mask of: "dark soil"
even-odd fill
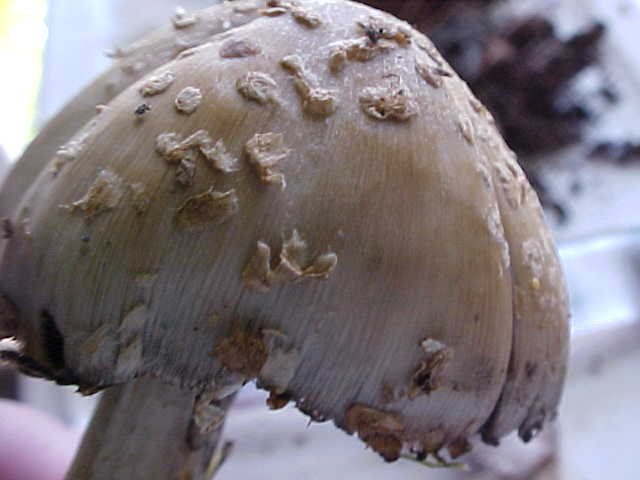
[[[572,84],[578,75],[589,67],[598,64],[600,45],[606,30],[603,24],[595,23],[567,38],[561,38],[550,20],[541,16],[497,20],[491,13],[500,0],[371,0],[364,3],[384,9],[412,23],[431,38],[444,56],[494,116],[508,144],[518,155],[519,160],[544,206],[562,222],[568,220],[567,209],[551,195],[539,174],[539,167],[551,158],[547,155],[582,140],[586,124],[596,115],[582,98],[572,90]],[[595,148],[592,157],[621,163],[640,158],[640,145],[629,144],[624,146],[604,142]],[[603,85],[599,93],[609,104],[618,101],[616,92],[608,85]]]

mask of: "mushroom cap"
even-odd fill
[[[566,291],[556,251],[536,196],[486,111],[423,35],[393,17],[356,3],[340,0],[270,1],[253,21],[220,34],[162,66],[122,92],[66,144],[25,194],[11,219],[15,231],[6,245],[0,272],[0,293],[19,313],[18,338],[24,342],[23,354],[50,378],[92,390],[150,373],[192,389],[215,391],[220,398],[252,378],[271,391],[273,407],[290,398],[316,421],[331,419],[341,428],[356,433],[387,460],[395,460],[403,448],[432,453],[448,445],[453,455],[465,450],[466,439],[480,431],[489,443],[515,429],[527,440],[555,413],[566,369],[568,318]]]
[[[107,54],[115,59],[113,64],[77,94],[55,115],[47,122],[10,171],[0,190],[0,218],[9,216],[16,207],[23,194],[55,155],[60,146],[68,142],[75,133],[95,115],[97,107],[106,105],[127,87],[147,74],[186,51],[207,42],[214,36],[249,22],[260,15],[258,11],[265,3],[259,0],[236,0],[223,2],[187,15],[179,9],[167,24],[125,48],[119,48]]]

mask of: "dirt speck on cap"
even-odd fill
[[[146,103],[142,103],[137,106],[134,110],[134,115],[140,118],[141,118],[151,111],[151,107],[150,105]]]

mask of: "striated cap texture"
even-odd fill
[[[555,413],[566,369],[568,318],[566,291],[556,251],[536,196],[493,124],[492,118],[424,36],[393,17],[356,3],[339,0],[279,1],[257,2],[246,23],[208,37],[206,42],[148,72],[111,101],[74,136],[39,175],[10,217],[13,234],[6,242],[0,273],[0,292],[18,319],[17,336],[24,344],[23,354],[49,377],[89,391],[151,373],[186,387],[226,395],[251,379],[272,392],[269,405],[280,406],[289,398],[317,421],[328,419],[358,436],[387,460],[396,460],[404,449],[423,454],[449,447],[453,455],[466,450],[466,439],[479,432],[491,444],[514,429],[527,441]]]

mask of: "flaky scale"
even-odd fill
[[[425,62],[424,36],[399,43],[389,52],[350,64],[337,73],[330,69],[331,48],[338,41],[365,36],[361,25],[376,14],[375,24],[398,21],[353,3],[336,1],[305,2],[323,20],[320,27],[306,30],[287,14],[260,18],[200,48],[193,55],[167,63],[149,77],[172,71],[176,78],[154,99],[154,108],[140,121],[129,107],[139,102],[146,77],[111,102],[77,158],[63,164],[56,178],[43,172],[21,205],[32,219],[29,234],[21,230],[5,256],[0,287],[21,309],[25,353],[48,365],[40,328],[44,309],[54,319],[63,339],[65,366],[83,385],[106,386],[149,372],[190,389],[232,392],[270,362],[234,373],[237,351],[262,360],[250,350],[274,330],[283,336],[277,362],[288,361],[286,376],[273,380],[273,360],[268,381],[258,376],[258,382],[294,400],[300,409],[317,418],[333,419],[337,425],[360,436],[388,460],[396,459],[402,447],[430,453],[450,444],[461,445],[488,420],[502,392],[511,350],[513,305],[509,249],[493,181],[467,110],[452,102],[454,96],[473,101],[457,78],[446,78],[436,89],[414,68],[417,57]],[[199,157],[192,186],[175,186],[175,166],[156,152],[158,136],[174,132],[177,138],[185,138],[204,130],[213,142],[221,138],[230,154],[244,159],[238,171],[218,172]],[[258,245],[270,246],[274,272],[279,268],[275,257],[295,231],[308,259],[332,258],[330,273],[314,279],[295,274],[264,292],[253,291],[243,275]],[[304,55],[305,68],[339,96],[338,108],[322,120],[306,111],[280,60],[290,54]],[[122,185],[142,185],[149,196],[148,207],[141,215],[132,194],[91,218],[64,207],[84,198],[106,168]],[[236,193],[238,212],[197,232],[181,229],[175,213],[191,198],[213,191]],[[287,182],[285,190],[261,181],[246,155],[246,146],[256,134],[279,133],[290,152],[276,164]],[[276,80],[278,103],[249,101],[237,88],[237,80],[250,71],[264,72]],[[261,39],[259,54],[230,58],[221,54],[224,42],[236,38]],[[199,107],[187,117],[175,110],[175,96],[191,86],[203,94]],[[392,103],[371,93],[379,86],[394,89]],[[88,246],[79,243],[88,230],[91,238]],[[231,337],[251,340],[228,343]]]
[[[516,428],[523,441],[529,441],[541,430],[545,422],[555,417],[566,373],[568,355],[570,314],[568,308],[568,297],[560,260],[550,231],[545,222],[544,215],[537,197],[517,163],[513,154],[499,137],[490,136],[483,149],[490,161],[506,237],[509,242],[514,294],[514,338],[509,368],[503,393],[492,417],[483,430],[483,438],[491,444]],[[494,155],[494,151],[502,152],[502,161]]]
[[[183,28],[177,28],[167,19],[167,25],[148,35],[125,49],[119,49],[112,55],[115,60],[112,66],[87,86],[63,107],[42,129],[25,151],[7,176],[0,192],[0,218],[8,216],[17,205],[22,195],[63,145],[101,109],[126,88],[159,66],[195,47],[207,42],[213,37],[250,21],[259,16],[258,10],[259,0],[240,0],[231,2],[225,2],[197,12],[196,21]],[[141,100],[135,108],[147,101],[152,101],[152,99]]]
[[[497,132],[494,119],[488,111],[472,94],[466,84],[457,79],[461,89],[455,100],[462,111],[468,111],[466,118],[474,118],[472,137],[484,163],[483,174],[491,179],[498,200],[501,220],[509,246],[510,272],[513,284],[514,336],[505,385],[494,413],[481,430],[483,441],[497,446],[499,439],[516,429],[526,443],[538,433],[546,422],[555,418],[562,391],[568,358],[570,314],[568,308],[568,295],[561,265],[551,232],[545,222],[544,214],[538,199],[517,162],[516,157]]]

